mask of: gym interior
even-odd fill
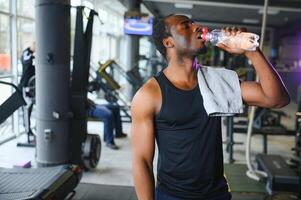
[[[0,162],[0,199],[6,200],[27,199],[70,199],[133,200],[138,199],[135,191],[132,169],[131,116],[131,102],[135,94],[147,81],[168,66],[165,58],[157,51],[152,36],[153,25],[157,20],[170,14],[182,14],[211,30],[227,27],[245,27],[248,31],[260,35],[260,43],[259,47],[279,74],[290,95],[290,103],[282,108],[276,109],[253,107],[244,104],[242,113],[221,118],[223,146],[224,172],[232,194],[232,199],[263,200],[272,199],[279,200],[300,199],[301,181],[301,125],[301,2],[297,0],[248,0],[244,1],[228,0],[100,0],[0,0]],[[215,46],[206,43],[208,52],[199,56],[200,64],[205,66],[220,67],[235,71],[241,81],[256,81],[256,73],[250,61],[243,56],[230,54]],[[118,105],[117,114],[121,121],[121,130],[115,132],[114,141],[109,144],[105,119],[94,113],[88,111],[87,102],[92,102],[94,107],[99,105],[108,110],[107,105]],[[153,165],[154,176],[156,177],[158,150],[156,146]]]

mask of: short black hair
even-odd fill
[[[153,26],[153,35],[152,33],[153,40],[157,50],[166,58],[167,54],[165,46],[163,44],[163,39],[168,38],[166,37],[171,36],[169,27],[168,26],[165,21],[168,17],[172,16],[174,14],[171,14],[161,19],[157,19]]]

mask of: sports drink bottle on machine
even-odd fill
[[[202,30],[201,38],[205,41],[209,41],[212,45],[216,45],[220,43],[221,43],[231,48],[236,49],[241,49],[249,51],[255,51],[256,49],[259,45],[258,41],[260,37],[256,34],[248,32],[241,32],[235,35],[226,35],[222,30],[216,29],[210,32],[209,32],[207,27],[203,27]]]

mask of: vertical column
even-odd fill
[[[149,39],[150,45],[150,64],[147,69],[148,73],[147,73],[149,77],[154,75],[157,74],[158,70],[158,59],[156,55],[156,48],[153,42]]]
[[[139,36],[131,35],[127,35],[126,37],[127,51],[126,60],[126,64],[127,70],[130,70],[139,66]],[[141,0],[128,0],[128,11],[133,11],[140,12],[140,8]],[[134,91],[132,86],[128,85],[127,84],[126,90],[126,94],[125,94],[128,99],[131,100],[133,96],[135,91]]]
[[[271,28],[270,31],[270,54],[269,56],[272,63],[274,65],[276,64],[275,61],[278,57],[278,51],[280,38],[278,32],[273,28]]]
[[[36,71],[36,98],[37,118],[36,155],[37,163],[41,166],[48,166],[61,164],[69,162],[69,120],[68,115],[69,111],[70,69],[70,0],[36,0],[35,8],[36,10]]]
[[[16,86],[18,82],[18,73],[17,64],[18,60],[17,53],[17,39],[18,41],[17,34],[17,4],[16,6],[17,2],[16,0],[11,0],[10,3],[10,13],[12,14],[10,20],[11,28],[10,30],[11,58],[12,69],[13,79],[12,81]],[[19,136],[19,110],[13,114],[13,131],[16,136]]]

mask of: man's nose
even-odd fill
[[[193,26],[193,32],[197,32],[201,31],[201,27],[202,28],[200,24],[194,23]]]

